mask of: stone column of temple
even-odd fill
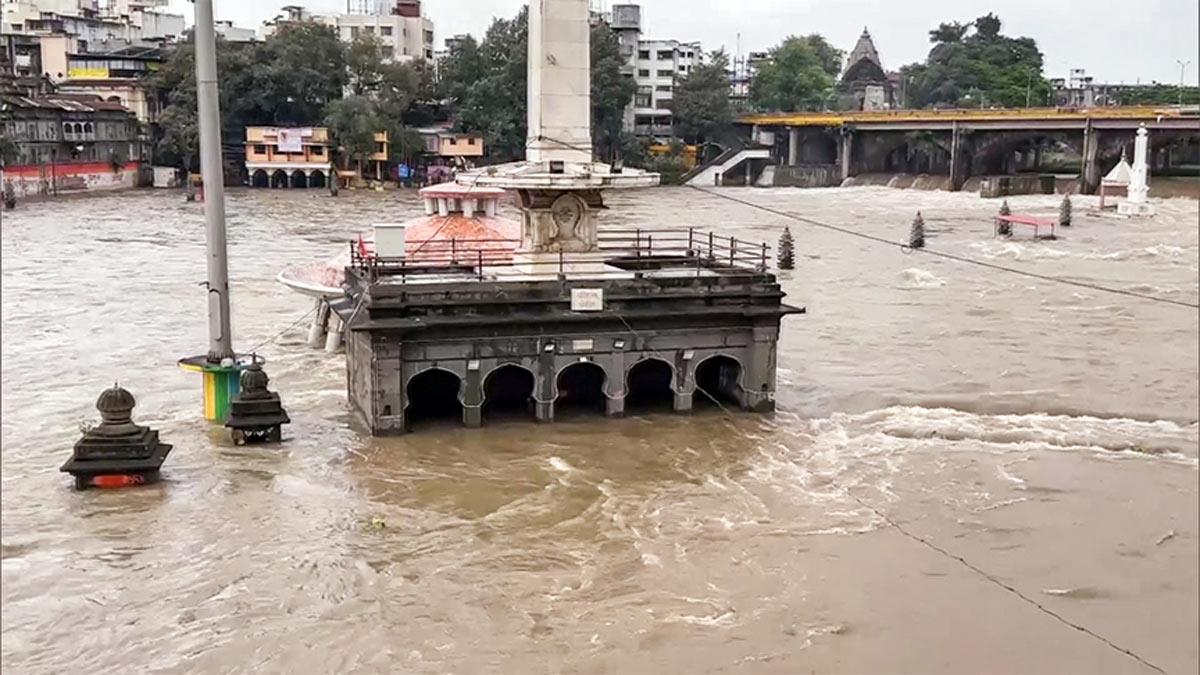
[[[340,318],[335,314],[330,317],[328,333],[325,342],[325,351],[328,353],[335,353],[341,348],[343,335],[343,324]]]
[[[314,317],[308,335],[308,343],[311,348],[316,349],[321,347],[325,342],[326,327],[329,320],[330,312],[329,306],[325,303],[324,299],[319,298],[314,301],[315,305]]]
[[[758,412],[771,411],[774,407],[773,395],[776,385],[776,347],[779,329],[772,326],[758,326],[753,329],[753,340],[750,350],[750,357],[745,365],[746,371],[743,375],[743,384],[742,403],[744,408]]]
[[[797,166],[800,161],[800,128],[794,127],[789,129],[788,162],[788,166]]]
[[[551,422],[554,418],[554,403],[556,395],[556,380],[557,376],[556,361],[554,350],[547,351],[543,350],[538,358],[537,378],[535,385],[535,410],[537,422]]]
[[[589,163],[592,159],[590,93],[590,32],[588,0],[531,0],[529,12],[528,115],[528,136],[526,158],[529,162],[558,161]]]
[[[624,415],[627,392],[626,373],[626,351],[616,351],[610,355],[605,386],[606,398],[606,414],[611,417],[619,417]]]
[[[484,398],[481,367],[476,366],[473,370],[469,365],[466,375],[463,398],[463,425],[468,428],[478,428],[482,426],[482,407]]]
[[[691,361],[686,358],[686,351],[682,350],[676,353],[675,364],[675,374],[673,407],[675,412],[690,412],[693,408],[693,400],[694,388],[692,384]]]

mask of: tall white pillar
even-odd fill
[[[592,159],[590,92],[590,29],[588,0],[531,0],[529,14],[528,105],[528,133],[526,159],[531,162],[560,161],[589,164]]]

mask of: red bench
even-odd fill
[[[994,235],[1000,237],[1003,228],[1009,230],[1004,236],[1011,236],[1011,225],[1022,225],[1034,228],[1034,237],[1038,239],[1056,239],[1056,221],[1019,214],[1012,214],[1010,215],[996,215]],[[1043,227],[1048,228],[1050,233],[1044,237],[1041,232]],[[1003,227],[1008,224],[1008,228]]]

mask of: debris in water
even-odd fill
[[[381,517],[377,516],[373,516],[367,524],[366,526],[368,529],[379,530],[386,529],[387,526],[385,520]]]
[[[1176,533],[1173,529],[1165,534],[1156,541],[1156,546],[1159,546],[1172,539],[1176,537]]]

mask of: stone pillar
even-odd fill
[[[535,384],[535,410],[537,422],[552,422],[554,418],[554,404],[556,396],[556,380],[557,376],[555,350],[546,351],[544,347],[538,358],[537,378]]]
[[[330,316],[330,309],[323,299],[319,298],[314,301],[315,305],[314,317],[308,335],[308,343],[311,348],[316,349],[321,347],[325,342],[326,327]]]
[[[430,216],[434,215],[437,211],[437,200],[430,197],[425,197],[424,199],[425,215]]]
[[[481,428],[482,422],[483,388],[481,368],[477,360],[468,361],[463,398],[463,425],[468,428]]]
[[[841,170],[841,177],[843,182],[853,175],[852,154],[853,156],[853,132],[847,128],[843,128],[840,142],[839,151]]]
[[[328,353],[336,353],[340,348],[342,344],[342,336],[343,324],[340,318],[335,314],[331,314],[329,321],[329,328],[325,342],[325,351]]]
[[[626,383],[626,352],[622,351],[612,352],[606,372],[606,382],[605,386],[606,400],[606,414],[610,417],[620,417],[624,416],[626,398],[627,394]]]
[[[960,191],[971,173],[971,166],[972,160],[969,143],[955,123],[952,133],[950,159],[950,191]]]
[[[674,404],[673,408],[676,413],[690,413],[693,408],[693,392],[683,392],[676,390],[674,394]]]
[[[439,197],[437,200],[438,211],[438,215],[444,217],[449,215],[449,198]]]
[[[406,432],[405,407],[407,403],[406,380],[401,357],[399,344],[377,343],[375,347],[375,358],[369,362],[372,368],[371,376],[373,396],[373,430],[376,435],[396,435]]]
[[[800,162],[800,129],[796,127],[791,127],[789,131],[788,160],[788,166],[797,166]]]
[[[757,412],[768,412],[774,409],[774,393],[776,385],[776,348],[779,329],[771,327],[753,327],[753,340],[743,375],[742,405],[745,409]]]
[[[1094,194],[1097,190],[1101,179],[1098,158],[1100,142],[1099,130],[1091,127],[1090,120],[1085,130],[1084,144],[1083,167],[1080,190],[1082,194]]]
[[[528,24],[528,134],[526,159],[531,162],[561,161],[587,164],[592,158],[590,88],[590,32],[588,0],[530,0]]]

